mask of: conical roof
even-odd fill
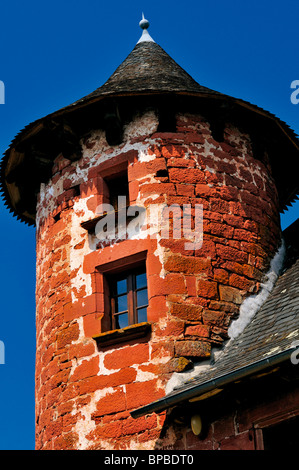
[[[90,102],[96,99],[111,96],[137,95],[145,93],[166,93],[192,94],[225,96],[218,92],[201,85],[194,80],[178,63],[167,54],[163,48],[154,41],[148,33],[147,29],[149,25],[148,21],[143,19],[139,24],[143,29],[143,33],[139,40],[132,51],[104,84],[91,93],[71,105],[71,107]]]
[[[221,94],[199,84],[181,67],[155,42],[138,42],[132,51],[106,82],[100,87],[92,93],[75,103],[79,103],[94,98],[106,95],[112,95],[137,94],[146,92],[171,93],[198,94],[198,93],[210,95],[216,94],[221,96]]]
[[[95,117],[99,126],[100,115],[107,111],[106,102],[127,98],[157,95],[158,99],[165,96],[180,96],[184,101],[192,97],[192,103],[208,102],[212,111],[214,103],[225,106],[227,112],[246,113],[254,124],[260,118],[271,130],[271,135],[275,135],[279,142],[277,156],[272,164],[280,196],[280,209],[284,210],[289,205],[296,200],[299,189],[296,174],[288,172],[299,153],[299,143],[297,137],[288,125],[272,114],[248,102],[217,92],[199,84],[162,49],[150,36],[147,30],[149,23],[143,19],[140,23],[144,33],[132,51],[104,84],[91,93],[71,104],[28,125],[18,133],[5,153],[0,163],[0,188],[5,204],[11,212],[23,221],[31,225],[35,223],[35,199],[40,183],[49,180],[49,170],[56,156],[57,145],[62,146],[75,139],[78,146],[80,136],[73,133],[72,126],[68,127],[69,122],[83,124],[86,117]],[[42,146],[49,153],[41,157],[35,149]],[[286,149],[283,167],[279,159],[281,148]],[[80,113],[83,113],[83,120]]]

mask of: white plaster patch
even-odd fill
[[[198,377],[200,373],[204,372],[210,368],[210,360],[208,360],[196,365],[195,365],[193,369],[189,371],[179,373],[175,372],[167,383],[165,390],[166,395],[167,395],[171,392],[177,387],[178,387],[189,380],[191,380]]]
[[[92,132],[86,143],[85,143],[83,138],[81,142],[83,152],[83,160],[91,161],[91,162],[95,163],[95,156],[98,163],[103,160],[100,160],[99,155],[103,154],[103,156],[107,156],[108,159],[110,155],[105,153],[109,147],[105,136],[105,132],[102,130],[97,130]],[[90,145],[92,142],[92,146]]]
[[[153,160],[155,160],[156,156],[153,154],[149,155],[151,154],[145,152],[142,150],[140,150],[138,158],[139,162],[149,162]]]
[[[206,166],[206,170],[211,173],[216,174],[216,169],[214,168],[212,168],[207,165]]]
[[[115,369],[108,369],[104,366],[104,362],[106,355],[108,355],[114,352],[115,351],[115,347],[114,349],[109,349],[109,351],[104,353],[102,352],[99,353],[99,370],[98,375],[107,375],[107,376],[115,373],[121,370],[121,368]]]
[[[83,317],[79,317],[77,320],[77,322],[79,329],[79,339],[76,341],[72,341],[72,344],[80,343],[82,339],[84,339],[85,338],[83,322]]]
[[[73,430],[79,436],[79,441],[77,446],[78,450],[82,449],[83,450],[87,448],[92,442],[85,437],[96,428],[95,421],[91,419],[92,414],[96,411],[98,401],[109,393],[113,393],[114,389],[111,387],[101,390],[97,390],[92,396],[90,403],[81,408],[74,407],[71,415],[75,415],[80,412],[82,416],[81,420],[78,418]]]
[[[136,371],[137,373],[136,377],[135,382],[142,382],[154,379],[156,378],[156,375],[154,373],[146,371],[142,371],[136,367]],[[147,364],[142,364],[145,365]]]
[[[86,203],[86,199],[81,199],[75,202],[72,213],[72,219],[70,227],[70,234],[72,238],[72,242],[70,246],[70,267],[71,271],[78,270],[76,276],[71,280],[72,296],[72,300],[76,302],[75,290],[79,291],[82,286],[85,286],[85,290],[87,296],[92,294],[91,276],[84,273],[82,263],[84,256],[90,252],[90,249],[88,241],[88,234],[84,233],[80,223],[87,218],[93,216],[93,213],[87,209]],[[84,247],[78,250],[74,247],[85,239]],[[82,231],[85,237],[84,239],[82,236]]]
[[[164,266],[164,261],[165,249],[161,246],[159,242],[157,244],[157,248],[154,253],[154,255],[158,257],[161,264],[162,268],[161,267],[160,277],[164,279],[166,275],[166,272]]]
[[[124,139],[126,140],[143,136],[147,136],[152,134],[156,132],[158,127],[159,122],[156,115],[153,111],[149,111],[141,115],[136,116],[128,125],[124,127]]]

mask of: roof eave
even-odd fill
[[[170,394],[158,400],[133,411],[129,414],[135,419],[154,412],[158,413],[175,406],[187,400],[197,397],[214,390],[232,383],[238,380],[242,379],[266,369],[277,365],[290,359],[290,356],[294,349],[292,348],[248,365],[229,373],[204,382]]]

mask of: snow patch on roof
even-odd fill
[[[238,319],[232,322],[228,330],[228,335],[231,339],[235,339],[245,328],[251,321],[255,315],[267,299],[273,288],[278,277],[280,271],[282,267],[285,255],[285,245],[283,240],[279,249],[276,253],[270,264],[270,268],[266,276],[266,281],[261,284],[261,290],[256,294],[245,299],[241,305]]]

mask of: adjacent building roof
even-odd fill
[[[288,125],[269,112],[247,102],[215,91],[199,84],[168,55],[147,33],[148,23],[144,18],[140,24],[143,29],[143,34],[131,53],[104,84],[91,93],[75,102],[28,125],[14,138],[0,163],[0,190],[3,194],[4,202],[10,211],[20,219],[30,225],[35,223],[36,194],[39,190],[40,182],[48,182],[52,163],[57,155],[62,152],[62,148],[67,149],[65,155],[72,155],[73,150],[78,147],[81,136],[74,124],[83,126],[87,116],[95,119],[97,126],[101,121],[101,114],[105,113],[107,101],[113,102],[125,98],[140,97],[149,96],[176,96],[186,100],[191,96],[193,104],[197,99],[202,103],[208,100],[212,110],[212,103],[225,107],[227,112],[246,113],[258,132],[263,132],[263,126],[267,126],[272,137],[268,139],[277,153],[272,159],[272,169],[277,185],[280,198],[280,210],[284,210],[296,200],[299,190],[298,179],[295,173],[290,170],[298,158],[299,152],[299,142],[296,135]],[[78,119],[79,113],[85,113],[84,118]],[[284,165],[279,161],[283,152]],[[257,120],[261,120],[262,124],[256,124]],[[198,105],[199,113],[202,108]]]
[[[284,232],[285,241],[287,250],[283,269],[271,294],[252,320],[238,337],[229,341],[222,351],[217,355],[213,363],[208,367],[198,371],[194,370],[194,375],[173,389],[173,391],[161,399],[131,413],[134,418],[154,411],[158,412],[187,400],[207,393],[240,379],[263,370],[269,366],[278,364],[286,360],[290,361],[295,348],[297,348],[299,358],[299,219]]]

